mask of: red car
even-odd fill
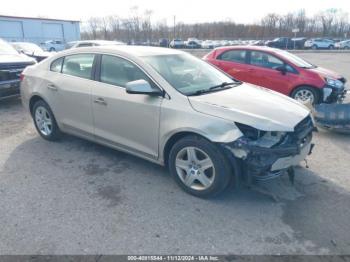
[[[314,65],[293,54],[283,50],[266,47],[248,46],[236,46],[234,47],[223,47],[215,49],[205,56],[203,59],[219,68],[238,80],[249,83],[268,88],[289,96],[301,102],[305,103],[309,101],[313,104],[324,103],[332,103],[344,99],[346,93],[345,86],[346,79],[337,73],[331,71]]]

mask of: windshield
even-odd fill
[[[302,68],[316,68],[316,66],[295,55],[289,52],[281,50],[277,50],[276,52],[280,55],[287,60],[291,62],[295,65]]]
[[[27,53],[42,52],[44,51],[40,48],[40,47],[35,44],[31,43],[13,43],[13,44],[18,51],[21,50],[22,50]]]
[[[3,55],[14,54],[18,54],[18,53],[11,45],[4,41],[0,39],[0,54]]]
[[[160,55],[145,57],[142,58],[150,65],[171,85],[177,90],[183,94],[188,95],[192,95],[198,92],[210,92],[210,88],[221,85],[224,83],[231,83],[235,81],[217,69],[205,62],[188,54],[171,54],[169,55]]]

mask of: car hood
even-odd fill
[[[328,77],[336,79],[339,79],[343,77],[339,74],[333,71],[320,67],[316,67],[316,68],[307,69],[318,74],[324,77]]]
[[[26,55],[22,54],[0,54],[0,63],[3,64],[21,63],[33,63],[34,61],[34,60]]]
[[[222,118],[232,122],[236,122],[251,126],[260,130],[269,131],[294,131],[294,127],[309,114],[309,110],[298,102],[288,97],[273,91],[260,87],[245,83],[240,85],[226,90],[206,94],[198,96],[188,96],[190,103],[195,110],[202,113]]]

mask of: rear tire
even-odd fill
[[[315,88],[307,86],[301,86],[295,89],[294,89],[290,96],[294,99],[304,104],[308,104],[308,99],[312,105],[317,104],[318,104],[320,99],[320,95],[318,91]]]
[[[169,170],[175,180],[183,190],[192,195],[203,198],[212,197],[224,191],[228,186],[232,178],[232,171],[227,159],[222,151],[213,143],[203,138],[196,136],[188,136],[179,140],[172,148],[169,155]]]
[[[318,49],[317,45],[312,45],[312,47],[310,47],[314,50],[317,50]]]
[[[332,46],[331,44],[329,47],[330,50],[333,50],[334,48],[333,44]]]
[[[42,100],[38,100],[40,101],[35,102],[34,107],[33,105],[32,115],[35,127],[40,135],[42,137],[47,140],[52,141],[56,141],[60,139],[62,135],[62,133],[59,128],[57,124],[56,120],[48,104]]]

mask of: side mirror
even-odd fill
[[[285,75],[287,73],[287,69],[285,65],[282,65],[277,67],[274,69],[278,71],[282,73],[281,74]]]
[[[133,81],[126,83],[126,92],[130,94],[142,94],[158,96],[163,96],[163,91],[157,88],[154,88],[145,80],[142,79],[140,80]]]

